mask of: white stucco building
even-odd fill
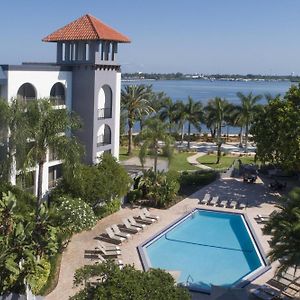
[[[120,66],[117,62],[118,43],[130,43],[129,39],[120,33],[106,25],[91,15],[85,15],[45,37],[43,41],[57,43],[57,59],[55,63],[24,63],[20,65],[0,65],[0,97],[8,101],[17,98],[27,101],[34,101],[34,99],[51,98],[55,106],[63,106],[77,113],[81,118],[83,125],[83,129],[76,133],[85,149],[84,161],[89,164],[96,163],[103,152],[108,151],[118,159],[119,153],[120,103],[121,81],[121,75]],[[54,152],[49,149],[46,163],[44,167],[44,181],[43,192],[54,186],[56,181],[61,175],[61,161],[57,160]],[[30,180],[25,184],[26,188],[37,189],[37,167],[31,171]],[[12,183],[18,183],[18,170],[13,170]]]

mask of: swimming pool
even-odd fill
[[[159,268],[176,272],[180,275],[177,282],[186,285],[192,290],[209,292],[212,285],[241,287],[245,285],[254,278],[266,270],[267,262],[259,247],[243,214],[218,212],[206,210],[197,209],[195,210],[140,246],[139,250],[142,260],[145,269],[151,268]]]

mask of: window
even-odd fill
[[[98,101],[98,119],[112,118],[112,92],[111,88],[107,85],[103,85],[99,92]]]
[[[97,141],[97,147],[103,146],[111,144],[111,131],[110,127],[106,124],[101,126],[98,132]]]
[[[49,166],[48,177],[48,188],[52,188],[52,187],[56,186],[56,185],[58,181],[62,176],[62,164],[50,167]]]
[[[18,99],[26,101],[36,99],[36,91],[33,85],[29,83],[25,83],[18,89],[17,96]]]
[[[65,105],[65,88],[63,84],[59,82],[53,85],[50,92],[50,99],[54,106],[55,105]]]
[[[89,61],[89,45],[87,42],[85,45],[85,60],[88,61]]]

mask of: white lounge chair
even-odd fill
[[[235,209],[237,206],[237,202],[233,200],[234,201],[230,201],[229,206],[231,208]]]
[[[129,233],[121,232],[119,228],[116,224],[113,224],[111,227],[113,231],[115,234],[116,235],[122,237],[126,238],[124,239],[128,239],[132,236]]]
[[[128,216],[128,221],[129,221],[131,225],[142,229],[146,228],[146,224],[141,223],[137,223],[135,219],[131,216],[129,218]]]
[[[219,200],[219,196],[214,196],[216,197],[213,197],[209,204],[213,206],[216,206]]]
[[[122,223],[123,229],[123,231],[128,231],[128,232],[133,234],[137,233],[142,230],[142,228],[131,225],[129,221],[127,220],[129,219],[122,219],[123,225]]]
[[[97,248],[96,246],[95,249],[100,251],[104,254],[103,255],[108,257],[112,256],[116,256],[121,255],[121,251],[119,250],[109,250],[109,251],[104,248],[101,244],[98,244]]]
[[[112,260],[121,268],[124,266],[123,261],[119,259],[116,258]],[[107,261],[107,259],[102,256],[103,255],[97,254],[96,257],[98,261],[102,263]],[[110,257],[109,259],[111,259]]]
[[[110,227],[106,228],[105,230],[110,240],[114,241],[115,242],[121,243],[126,240],[124,239],[126,238],[118,236],[114,233]]]
[[[245,209],[246,208],[246,204],[242,203],[239,203],[239,209]]]
[[[100,248],[101,247],[105,249],[107,251],[111,251],[120,250],[121,248],[119,246],[115,245],[105,245],[99,241],[98,241],[97,245],[99,246],[96,246]]]
[[[220,206],[225,208],[227,205],[228,201],[227,200],[223,200],[222,202],[221,200]]]
[[[135,216],[135,218],[138,222],[143,223],[149,225],[155,222],[156,222],[156,220],[147,218],[145,216],[141,211],[136,218]]]
[[[263,216],[258,214],[254,219],[255,219],[257,223],[263,224],[268,222],[270,219],[270,217],[268,216]]]
[[[206,193],[204,197],[199,203],[200,204],[205,204],[203,205],[208,204],[209,200],[210,202],[211,195],[208,193]]]
[[[159,216],[150,214],[150,212],[145,208],[143,208],[142,211],[146,217],[147,218],[153,219],[158,221],[159,220]]]

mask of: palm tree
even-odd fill
[[[205,106],[204,110],[212,125],[216,128],[216,132],[217,136],[216,138],[217,150],[217,159],[216,163],[217,165],[220,161],[221,153],[221,147],[222,143],[221,134],[222,125],[231,111],[232,107],[228,102],[227,100],[216,97],[215,99],[209,100],[207,105]]]
[[[170,148],[171,142],[171,137],[167,134],[167,130],[168,126],[161,121],[160,119],[156,118],[151,118],[146,121],[145,127],[140,134],[140,139],[144,142],[140,150],[140,158],[142,166],[145,160],[146,150],[150,148],[154,154],[154,172],[158,171],[157,170],[157,164],[159,149],[159,141],[164,142],[167,148]],[[169,161],[171,158],[171,154],[168,157]],[[172,153],[169,150],[168,153]]]
[[[16,160],[16,153],[22,152],[26,143],[26,125],[24,122],[25,103],[21,101],[14,99],[10,104],[4,100],[0,100],[0,147],[2,148],[1,155],[1,160],[0,169],[1,167],[0,177],[2,177],[6,180],[10,180],[12,170],[15,166]]]
[[[71,130],[77,129],[80,127],[80,123],[77,117],[72,113],[64,109],[55,109],[47,99],[30,102],[27,106],[24,123],[27,124],[26,128],[28,141],[27,148],[22,163],[24,171],[29,167],[38,165],[38,177],[37,200],[36,211],[38,219],[42,197],[43,173],[44,165],[46,161],[47,150],[50,148],[55,150],[57,153],[59,158],[64,161],[64,166],[66,171],[73,172],[76,167],[76,163],[79,162],[81,154],[81,148],[77,141],[71,134]]]
[[[163,102],[161,103],[161,107],[159,113],[159,117],[163,122],[168,121],[169,125],[169,133],[173,132],[172,131],[173,124],[175,123],[176,118],[177,108],[175,103],[173,103],[172,99],[168,97],[169,98],[165,98]]]
[[[184,135],[184,126],[188,116],[185,105],[182,101],[178,100],[179,101],[176,101],[174,105],[175,113],[175,120],[174,118],[175,123],[177,123],[179,128],[181,131],[181,144],[183,143]]]
[[[280,260],[279,273],[286,271],[289,268],[294,268],[294,272],[295,274],[300,265],[300,191],[299,187],[292,190],[287,197],[280,199],[280,204],[276,206],[280,209],[278,212],[272,214],[268,222],[263,229],[264,234],[267,234],[272,236],[270,244],[271,250],[268,255],[272,261]]]
[[[256,103],[263,98],[259,95],[254,96],[251,91],[248,95],[244,95],[243,93],[239,92],[238,91],[237,95],[241,102],[241,104],[239,110],[239,123],[245,126],[245,151],[247,154],[248,150],[248,141],[249,127],[251,124],[255,115],[255,113],[257,113],[261,106]]]
[[[191,125],[192,125],[197,129],[200,131],[201,129],[200,125],[202,120],[203,120],[203,107],[201,102],[200,101],[196,102],[189,96],[188,99],[188,101],[185,106],[187,114],[188,130],[188,149],[190,149],[190,141]]]
[[[121,101],[122,111],[126,111],[127,115],[128,125],[128,155],[131,155],[133,146],[132,139],[132,129],[136,121],[141,119],[143,115],[147,115],[154,110],[153,109],[150,104],[149,100],[152,93],[151,86],[139,85],[130,85],[132,86],[127,85],[122,89],[121,94]]]

